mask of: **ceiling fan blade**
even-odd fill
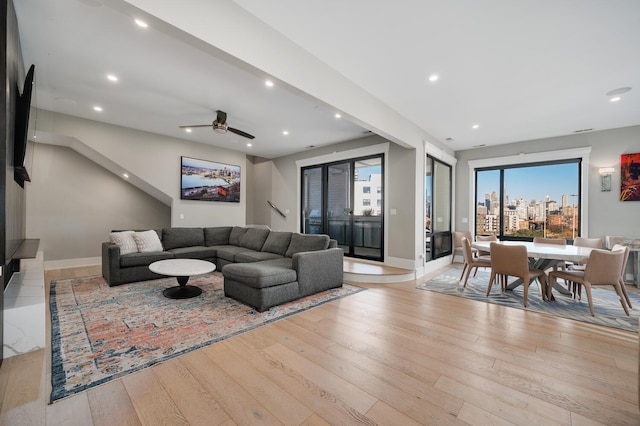
[[[225,124],[227,119],[227,115],[226,112],[219,110],[217,112],[217,117],[216,121],[220,124]]]
[[[204,124],[202,125],[183,125],[178,127],[181,128],[187,128],[204,127],[210,127],[213,125],[211,124]]]
[[[234,128],[228,127],[227,129],[228,131],[236,134],[250,139],[254,139],[256,137],[252,135],[240,130]]]

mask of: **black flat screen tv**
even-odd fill
[[[234,202],[240,202],[240,193],[241,171],[240,166],[221,163],[181,156],[181,199],[186,200],[211,201]]]
[[[25,166],[25,162],[27,145],[32,90],[35,66],[31,65],[26,75],[22,94],[16,97],[15,129],[14,136],[14,179],[20,186],[24,187],[24,181],[31,181]]]

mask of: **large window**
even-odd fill
[[[426,176],[425,180],[426,198],[425,237],[426,235],[425,260],[428,261],[452,254],[451,219],[452,177],[451,166],[444,163],[430,156],[427,156],[426,163]]]
[[[580,189],[581,158],[556,161],[549,161],[541,163],[517,164],[476,169],[475,173],[475,218],[476,234],[485,235],[496,235],[505,240],[531,239],[538,236],[571,240],[580,235],[581,187]]]

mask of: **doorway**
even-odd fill
[[[338,242],[338,246],[344,250],[346,256],[362,258],[380,261],[384,260],[383,246],[384,222],[384,154],[351,159],[301,168],[301,203],[301,232],[309,234],[326,234]]]

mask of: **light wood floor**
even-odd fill
[[[279,321],[48,405],[50,386],[50,348],[6,359],[0,370],[0,423],[4,425],[216,425],[251,424],[323,425],[327,424],[436,425],[460,424],[493,425],[640,425],[638,406],[638,338],[635,334],[415,289],[416,281],[402,283],[366,285],[370,289]],[[99,274],[99,269],[85,268],[47,272],[45,280]]]

